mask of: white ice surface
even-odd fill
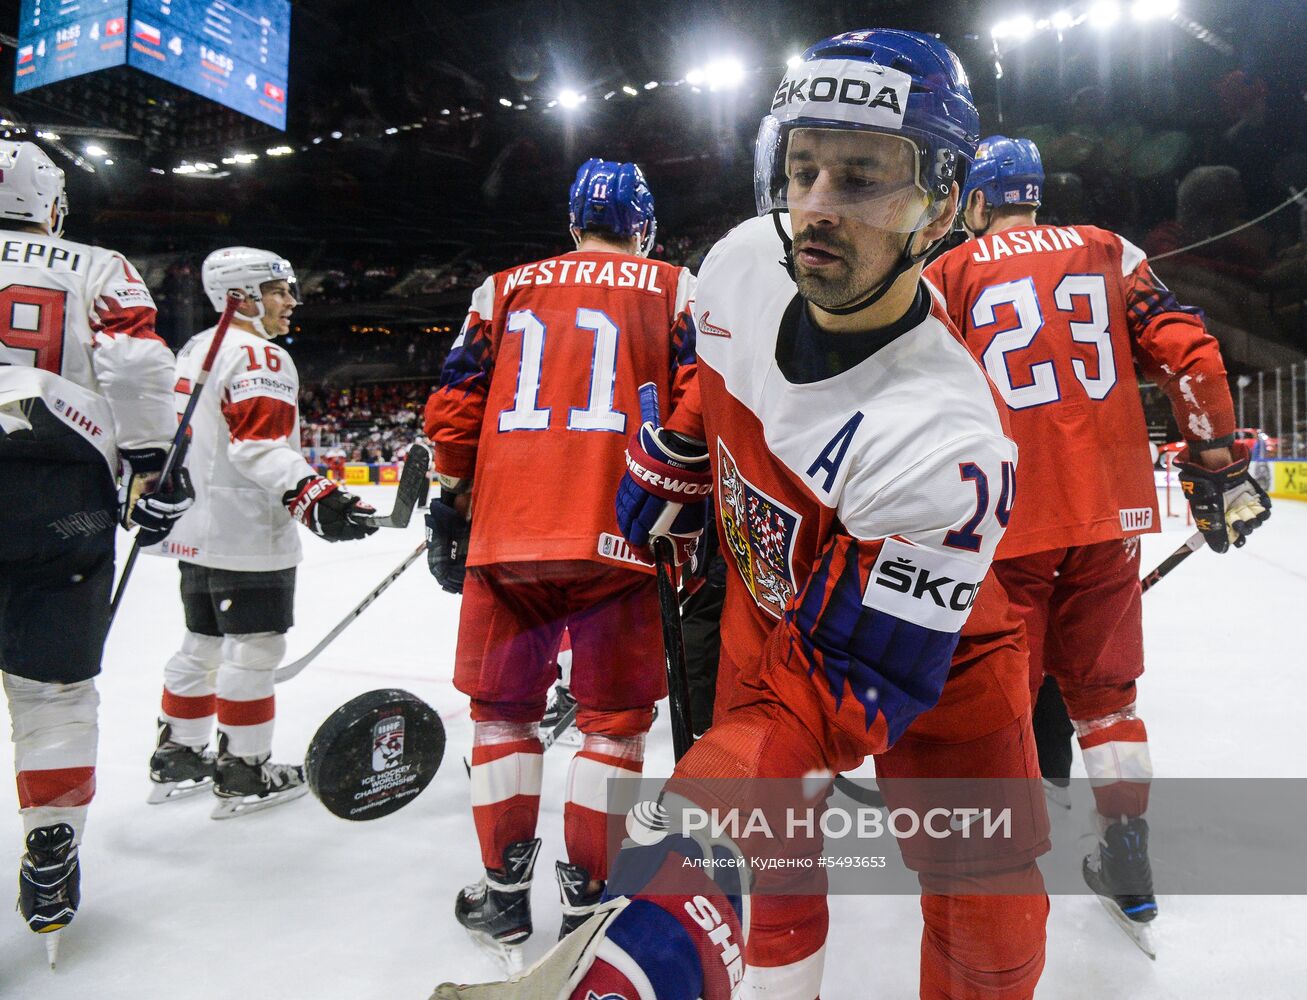
[[[450,684],[459,599],[440,592],[419,562],[310,668],[278,690],[277,758],[297,762],[317,726],[337,706],[358,693],[381,686],[406,687],[439,710],[450,738],[443,768],[420,799],[387,819],[357,824],[335,819],[311,797],[249,817],[211,822],[207,795],[161,806],[147,806],[146,763],[153,744],[162,666],[182,634],[176,567],[166,559],[142,558],[108,646],[100,687],[103,696],[98,787],[83,848],[83,908],[63,937],[58,971],[48,970],[41,941],[13,914],[0,917],[0,996],[7,1000],[265,1000],[422,1000],[440,980],[489,978],[495,971],[452,920],[453,895],[478,874],[479,862],[461,759],[471,742],[466,702]],[[1202,550],[1145,598],[1148,670],[1139,691],[1158,776],[1307,777],[1302,736],[1307,674],[1298,627],[1307,611],[1307,505],[1284,501],[1245,549],[1222,557]],[[1040,1000],[1255,998],[1273,1000],[1307,997],[1307,897],[1163,897],[1156,929],[1160,957],[1153,963],[1131,945],[1091,897],[1054,897]],[[915,998],[920,920],[916,897],[835,897],[823,995],[827,1000]],[[304,652],[420,541],[420,516],[407,531],[381,531],[366,542],[331,546],[307,537],[288,656]],[[561,747],[547,755],[540,829],[544,844],[534,897],[537,935],[528,945],[529,961],[549,946],[559,919],[551,862],[562,855],[560,807],[568,753]],[[13,782],[0,779],[0,837],[14,885],[21,840]],[[1154,565],[1190,531],[1178,517],[1144,541],[1144,564]],[[650,739],[649,775],[670,771],[670,738],[665,712]],[[1085,817],[1058,817],[1054,835],[1081,836]],[[394,493],[373,487],[378,506],[389,507]]]

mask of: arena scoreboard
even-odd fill
[[[22,0],[14,88],[16,93],[124,63],[283,130],[286,124],[290,23],[290,0]]]

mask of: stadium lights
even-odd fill
[[[696,71],[700,74],[700,81],[713,91],[737,87],[743,79],[745,74],[744,67],[736,57],[725,57],[711,62],[701,69]],[[687,75],[686,80],[694,86],[695,82]]]
[[[1144,21],[1169,17],[1178,12],[1179,6],[1178,0],[1136,0],[1132,8],[1132,14],[1135,20]]]
[[[399,133],[399,127],[389,127],[384,130],[385,135],[393,135]]]
[[[110,166],[114,164],[114,160],[107,158],[103,161],[105,166]]]
[[[584,96],[571,89],[563,89],[559,94],[557,100],[560,105],[565,109],[573,109],[579,106],[580,103],[585,100]]]
[[[1075,24],[1075,17],[1070,11],[1064,10],[1060,10],[1053,13],[1051,17],[1051,24],[1054,29],[1058,31],[1063,31],[1071,27]]]
[[[223,165],[232,165],[234,164],[247,165],[258,159],[258,155],[251,153],[239,153],[239,152],[227,157],[223,157],[221,161]]]
[[[786,62],[787,67],[794,69],[802,63],[802,59],[801,55],[796,54],[789,57]]]
[[[343,133],[339,131],[334,131],[330,133],[330,137],[335,140],[339,140],[343,137]]]
[[[629,96],[638,96],[639,91],[630,85],[623,85],[622,91]]]
[[[685,77],[685,82],[695,87],[699,86],[704,82],[705,74],[703,70],[696,68],[688,71]]]
[[[644,90],[651,90],[655,89],[659,86],[659,82],[655,80],[651,80],[644,85]]]
[[[289,155],[293,152],[293,148],[285,145],[281,145],[265,149],[266,155],[274,157]]]
[[[1094,26],[1101,29],[1109,28],[1120,19],[1120,6],[1113,0],[1103,0],[1103,2],[1095,3],[1090,9],[1088,15],[1088,21]]]
[[[84,151],[87,156],[98,157],[104,157],[108,155],[108,151],[99,145],[92,144],[86,146]]]
[[[46,139],[52,141],[59,141],[61,138],[60,134],[50,131],[38,130],[36,134],[38,138]]]
[[[500,105],[507,108],[512,108],[513,102],[509,99],[501,97],[499,100]]]

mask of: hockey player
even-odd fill
[[[853,768],[874,753],[879,778],[1014,778],[1025,792],[1013,803],[1014,841],[977,850],[958,877],[940,867],[940,854],[916,837],[899,843],[922,883],[921,997],[1029,999],[1042,970],[1047,899],[1034,860],[1047,847],[1047,825],[1030,728],[1028,668],[1019,624],[987,572],[1011,505],[1016,454],[989,382],[919,278],[924,258],[950,231],[979,121],[957,56],[929,35],[872,29],[836,36],[813,45],[782,81],[759,133],[754,176],[761,218],[742,224],[712,249],[701,270],[694,311],[700,335],[698,384],[661,428],[646,422],[629,444],[629,475],[618,492],[620,518],[631,544],[643,546],[685,497],[667,485],[710,473],[728,575],[714,723],[678,764],[668,789],[704,808],[745,809],[749,777],[809,779]],[[828,917],[820,884],[803,874],[804,895],[749,895],[739,876],[740,844],[644,833],[614,863],[618,873],[647,873],[644,892],[611,903],[531,973],[531,984],[441,988],[441,997],[624,997],[721,1000],[741,995],[740,985],[777,1000],[812,1000],[819,995]],[[711,859],[696,890],[669,892],[664,879]],[[881,780],[885,799],[896,808],[925,782]],[[811,857],[821,843],[781,845]],[[874,965],[867,966],[868,995],[876,994]]]
[[[295,799],[307,791],[301,766],[270,762],[275,712],[274,673],[286,650],[285,634],[293,623],[295,568],[302,558],[297,521],[326,541],[358,540],[377,530],[367,519],[375,510],[316,472],[300,453],[297,370],[289,354],[272,341],[287,332],[297,300],[291,264],[270,251],[234,246],[209,254],[202,267],[203,287],[215,309],[221,312],[231,291],[243,298],[222,344],[193,417],[189,462],[197,500],[167,543],[152,552],[178,559],[186,629],[180,648],[166,664],[157,747],[150,760],[151,804],[211,788],[217,800],[211,816],[222,819]],[[192,337],[177,357],[175,406],[183,410],[216,330],[211,328]],[[217,716],[217,755],[206,748]]]
[[[80,898],[78,849],[95,784],[98,697],[95,686],[108,626],[116,522],[139,525],[142,542],[161,539],[192,501],[184,470],[161,492],[157,483],[176,424],[171,402],[173,355],[154,331],[155,309],[150,293],[134,267],[120,254],[60,238],[67,207],[62,172],[34,142],[0,142],[0,445],[0,662],[12,724],[19,801],[28,849],[21,863],[19,910],[33,932],[58,931],[74,917]]]
[[[994,567],[1029,634],[1032,691],[1038,691],[1046,672],[1056,677],[1078,737],[1099,812],[1101,844],[1085,862],[1084,877],[1129,932],[1156,915],[1148,856],[1148,829],[1144,814],[1152,770],[1144,722],[1136,713],[1136,681],[1144,668],[1138,534],[1160,530],[1150,450],[1134,364],[1166,392],[1187,445],[1176,461],[1195,520],[1213,550],[1224,553],[1269,517],[1270,500],[1248,472],[1248,449],[1233,440],[1234,412],[1219,348],[1194,309],[1182,307],[1153,273],[1141,250],[1114,233],[1088,226],[1038,225],[1036,218],[1044,176],[1038,149],[1030,140],[993,136],[982,142],[964,192],[963,224],[974,237],[933,262],[925,274],[1007,403],[1012,431],[1021,453],[1021,493]]]
[[[581,165],[570,189],[569,225],[577,250],[494,274],[478,290],[425,413],[442,489],[430,512],[432,572],[447,590],[463,592],[454,682],[470,699],[475,728],[471,767],[473,814],[486,872],[484,880],[460,892],[455,917],[483,944],[512,964],[532,928],[529,891],[540,840],[535,837],[543,764],[538,729],[555,674],[554,658],[564,627],[571,640],[570,694],[578,701],[577,726],[584,738],[569,773],[563,823],[568,860],[555,865],[564,909],[563,935],[584,919],[599,901],[606,875],[606,779],[640,774],[655,701],[665,695],[656,589],[651,566],[634,554],[619,533],[613,504],[627,439],[639,422],[638,386],[649,381],[678,402],[695,378],[695,328],[689,312],[694,280],[687,269],[648,259],[656,228],[652,195],[637,165],[592,159]]]

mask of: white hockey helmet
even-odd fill
[[[202,284],[214,308],[221,313],[225,309],[228,292],[234,290],[240,292],[259,309],[255,318],[262,318],[263,313],[261,286],[267,282],[282,280],[287,282],[293,294],[298,298],[295,274],[289,261],[272,252],[248,247],[229,247],[212,252],[202,264]]]
[[[46,227],[51,236],[60,236],[68,209],[64,173],[39,146],[31,142],[0,141],[0,218]]]

